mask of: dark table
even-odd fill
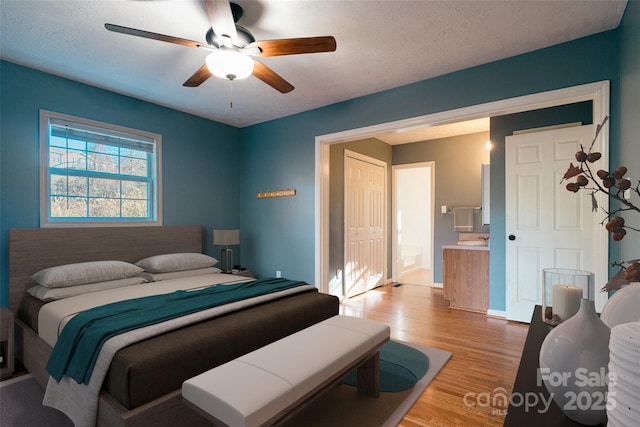
[[[542,381],[538,381],[539,357],[540,348],[545,338],[552,328],[542,321],[541,306],[536,305],[525,343],[510,402],[504,424],[507,427],[523,427],[527,426],[536,427],[542,426],[546,427],[565,426],[584,426],[567,417],[553,400],[546,409],[546,404],[549,400],[550,396]]]

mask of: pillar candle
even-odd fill
[[[565,321],[575,314],[579,310],[581,301],[583,297],[583,288],[562,284],[564,285],[553,285],[553,297],[552,310],[554,315],[558,315],[561,321]]]

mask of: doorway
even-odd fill
[[[593,122],[600,123],[609,113],[610,81],[602,81],[592,83],[512,98],[466,107],[355,129],[316,136],[315,197],[316,207],[315,230],[315,281],[321,291],[328,292],[330,279],[329,264],[329,208],[330,204],[329,191],[329,149],[331,144],[370,137],[380,133],[395,131],[404,131],[423,127],[434,126],[479,118],[520,112],[590,100],[593,101]],[[495,215],[492,220],[491,239],[490,307],[487,314],[505,317],[505,264],[504,219]],[[606,255],[608,250],[608,235],[603,226],[594,242]],[[497,178],[491,180],[491,186],[501,185],[503,178],[503,168],[500,164],[501,158],[490,171]],[[600,271],[606,276],[608,269],[608,258],[605,254],[592,269]],[[500,201],[492,200],[492,213],[504,209]],[[606,147],[608,147],[608,125],[600,133]],[[603,153],[603,161],[608,163],[608,151]]]
[[[421,285],[433,285],[433,252],[434,242],[433,235],[434,167],[433,162],[418,163],[393,166],[393,201],[392,256],[393,264],[392,279],[396,282]]]

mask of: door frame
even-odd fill
[[[328,291],[329,277],[329,151],[331,144],[370,137],[385,132],[409,130],[414,128],[435,126],[490,116],[509,114],[585,101],[593,101],[593,123],[601,123],[605,116],[609,115],[610,105],[610,80],[597,82],[480,104],[401,120],[316,136],[315,141],[315,261],[315,283],[323,293]],[[601,227],[605,231],[597,235],[596,246],[602,248],[606,256],[602,257],[602,266],[596,266],[608,272],[608,253],[609,241],[607,232]],[[604,143],[604,164],[608,164],[609,130],[608,122],[601,133]],[[492,310],[491,308],[487,311],[496,315],[505,315],[499,310]]]
[[[435,249],[434,242],[434,223],[435,209],[434,205],[435,201],[435,161],[427,161],[421,162],[398,165],[392,165],[392,228],[391,226],[392,237],[391,241],[392,247],[392,280],[397,282],[398,276],[397,268],[398,256],[398,238],[397,215],[398,208],[397,203],[398,186],[396,174],[398,170],[405,169],[429,168],[431,188],[429,190],[429,208],[431,212],[430,222],[428,226],[430,230],[430,254],[431,276],[431,286],[433,286],[434,256]]]

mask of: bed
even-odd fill
[[[211,368],[339,313],[337,298],[320,293],[313,289],[234,311],[132,344],[116,353],[107,373],[99,399],[97,421],[98,426],[175,425],[209,425],[206,421],[182,403],[180,388],[183,381]],[[163,227],[28,229],[10,229],[10,306],[16,317],[16,356],[42,386],[46,386],[49,377],[45,366],[53,348],[37,334],[37,312],[44,304],[24,292],[35,284],[31,276],[36,272],[49,267],[73,263],[107,260],[117,260],[133,263],[150,256],[171,253],[202,253],[203,232],[200,226]],[[230,280],[238,280],[237,276],[228,275]]]

